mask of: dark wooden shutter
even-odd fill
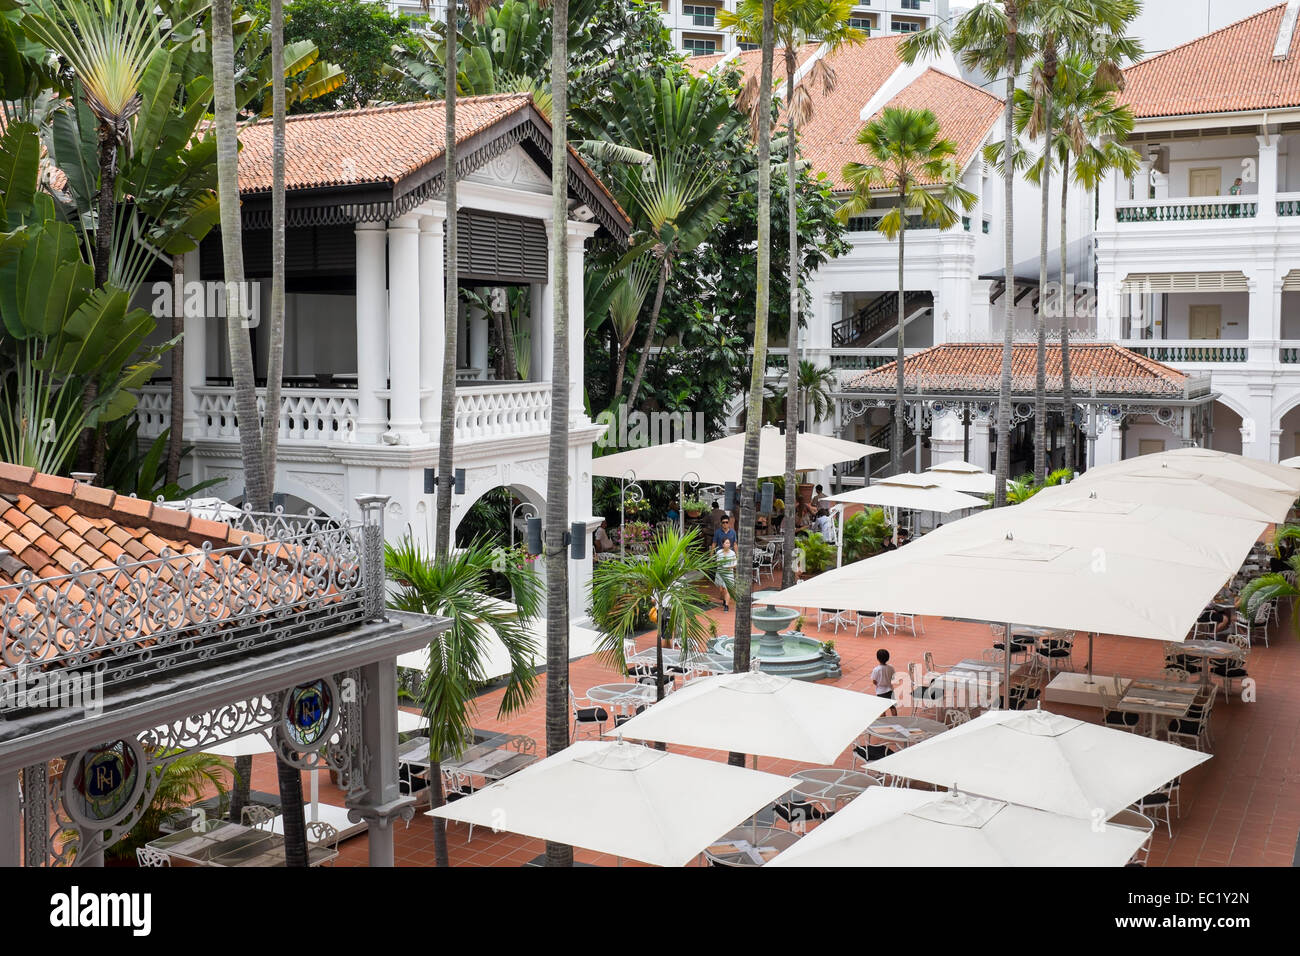
[[[547,282],[547,237],[544,223],[537,219],[509,216],[472,209],[461,209],[458,215],[459,235],[458,266],[461,280],[470,282],[513,283]]]

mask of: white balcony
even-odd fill
[[[457,443],[517,438],[550,433],[551,383],[511,382],[457,386],[455,409],[455,439]],[[303,388],[283,388],[278,419],[279,442],[313,444],[358,444],[359,397],[357,389]],[[238,441],[238,424],[233,387],[204,385],[191,388],[196,401],[196,429],[186,440]],[[142,438],[154,438],[170,426],[170,390],[166,384],[147,386],[141,390],[136,413]],[[265,389],[259,389],[259,409],[265,422]]]
[[[1238,220],[1253,220],[1257,218],[1260,200],[1259,196],[1213,196],[1154,199],[1120,202],[1116,203],[1116,221],[1121,225],[1137,223],[1163,223]]]

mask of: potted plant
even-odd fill
[[[683,502],[682,507],[688,517],[693,518],[697,518],[709,508],[708,503],[698,499],[688,499]]]
[[[836,643],[833,639],[822,643],[822,651],[827,654],[831,654],[835,653]]]
[[[797,632],[801,633],[805,622],[805,616],[801,614],[795,620],[793,624],[793,629]]]

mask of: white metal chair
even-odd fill
[[[579,729],[583,724],[590,725],[595,724],[598,729],[597,736],[602,735],[604,723],[608,722],[610,718],[607,710],[585,698],[580,699],[570,686],[569,693],[573,725],[571,733],[571,741],[575,740]],[[586,706],[582,706],[580,700],[586,701]]]
[[[1146,866],[1148,862],[1155,823],[1152,819],[1135,810],[1127,809],[1119,812],[1107,822],[1107,826],[1114,826],[1146,833],[1146,839],[1129,860],[1127,866]]]
[[[242,808],[241,815],[241,822],[244,826],[248,826],[257,829],[270,829],[274,820],[278,815],[273,809],[260,805],[249,805]]]
[[[1158,823],[1162,818],[1166,825],[1168,835],[1172,837],[1172,831],[1170,807],[1174,799],[1175,784],[1172,782],[1144,797],[1132,805],[1132,809]]]
[[[882,630],[887,634],[891,633],[891,625],[887,617],[883,612],[865,611],[858,611],[856,615],[856,634],[861,635],[864,630],[870,630],[873,638],[878,638]]]
[[[894,612],[887,612],[888,616],[886,622],[887,626],[892,628],[895,633],[899,632],[905,627],[912,636],[918,636],[916,615],[910,613]],[[920,632],[924,634],[924,625],[923,620],[920,624]]]
[[[149,846],[144,846],[136,848],[137,863],[140,868],[171,867],[170,856],[165,852]]]
[[[325,821],[318,820],[307,823],[306,828],[308,843],[317,847],[322,847],[331,851],[333,855],[315,865],[332,866],[338,851],[339,831],[331,824]]]
[[[856,627],[856,621],[850,621],[848,616],[854,612],[838,609],[818,608],[818,626],[819,630],[826,623],[834,624],[834,632],[837,633],[840,627]]]

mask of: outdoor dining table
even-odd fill
[[[873,739],[907,746],[924,741],[948,729],[942,722],[928,718],[913,716],[895,716],[882,718],[871,724],[867,729],[866,734]]]
[[[518,752],[513,750],[492,748],[485,753],[476,753],[471,756],[469,750],[462,759],[443,763],[442,768],[482,777],[488,781],[500,780],[530,765],[539,759],[538,754]],[[471,747],[471,752],[478,749]]]
[[[1141,678],[1131,680],[1122,697],[1115,703],[1116,709],[1126,712],[1166,718],[1171,720],[1185,718],[1201,688],[1190,683]],[[1158,729],[1157,722],[1153,718],[1150,722],[1149,735],[1155,737]]]
[[[644,703],[651,703],[657,701],[657,688],[654,684],[631,683],[612,683],[599,685],[589,688],[586,695],[589,700],[596,703],[611,704],[615,702],[629,699]]]
[[[730,655],[719,654],[706,651],[694,651],[687,658],[687,664],[699,665],[718,673],[730,673],[734,671],[733,661]],[[647,665],[652,667],[657,665],[656,649],[651,647],[627,658],[628,665]],[[682,668],[682,652],[675,648],[662,648],[664,668]]]
[[[832,812],[870,787],[879,785],[879,781],[865,773],[833,767],[797,771],[792,775],[801,782],[792,789],[794,793],[820,804]]]
[[[719,864],[729,866],[761,866],[796,843],[800,836],[792,831],[772,827],[756,826],[741,826],[730,831],[704,850],[704,857]]]
[[[1227,642],[1208,639],[1185,641],[1178,645],[1178,655],[1203,659],[1225,659],[1236,653],[1240,649],[1235,645]],[[1201,686],[1209,686],[1210,668],[1208,661],[1200,668]]]
[[[199,866],[222,867],[285,867],[285,841],[283,835],[226,821],[208,821],[204,826],[174,832],[151,842],[149,847],[164,853],[172,860]],[[308,866],[319,866],[339,856],[337,850],[323,846],[308,846]]]

